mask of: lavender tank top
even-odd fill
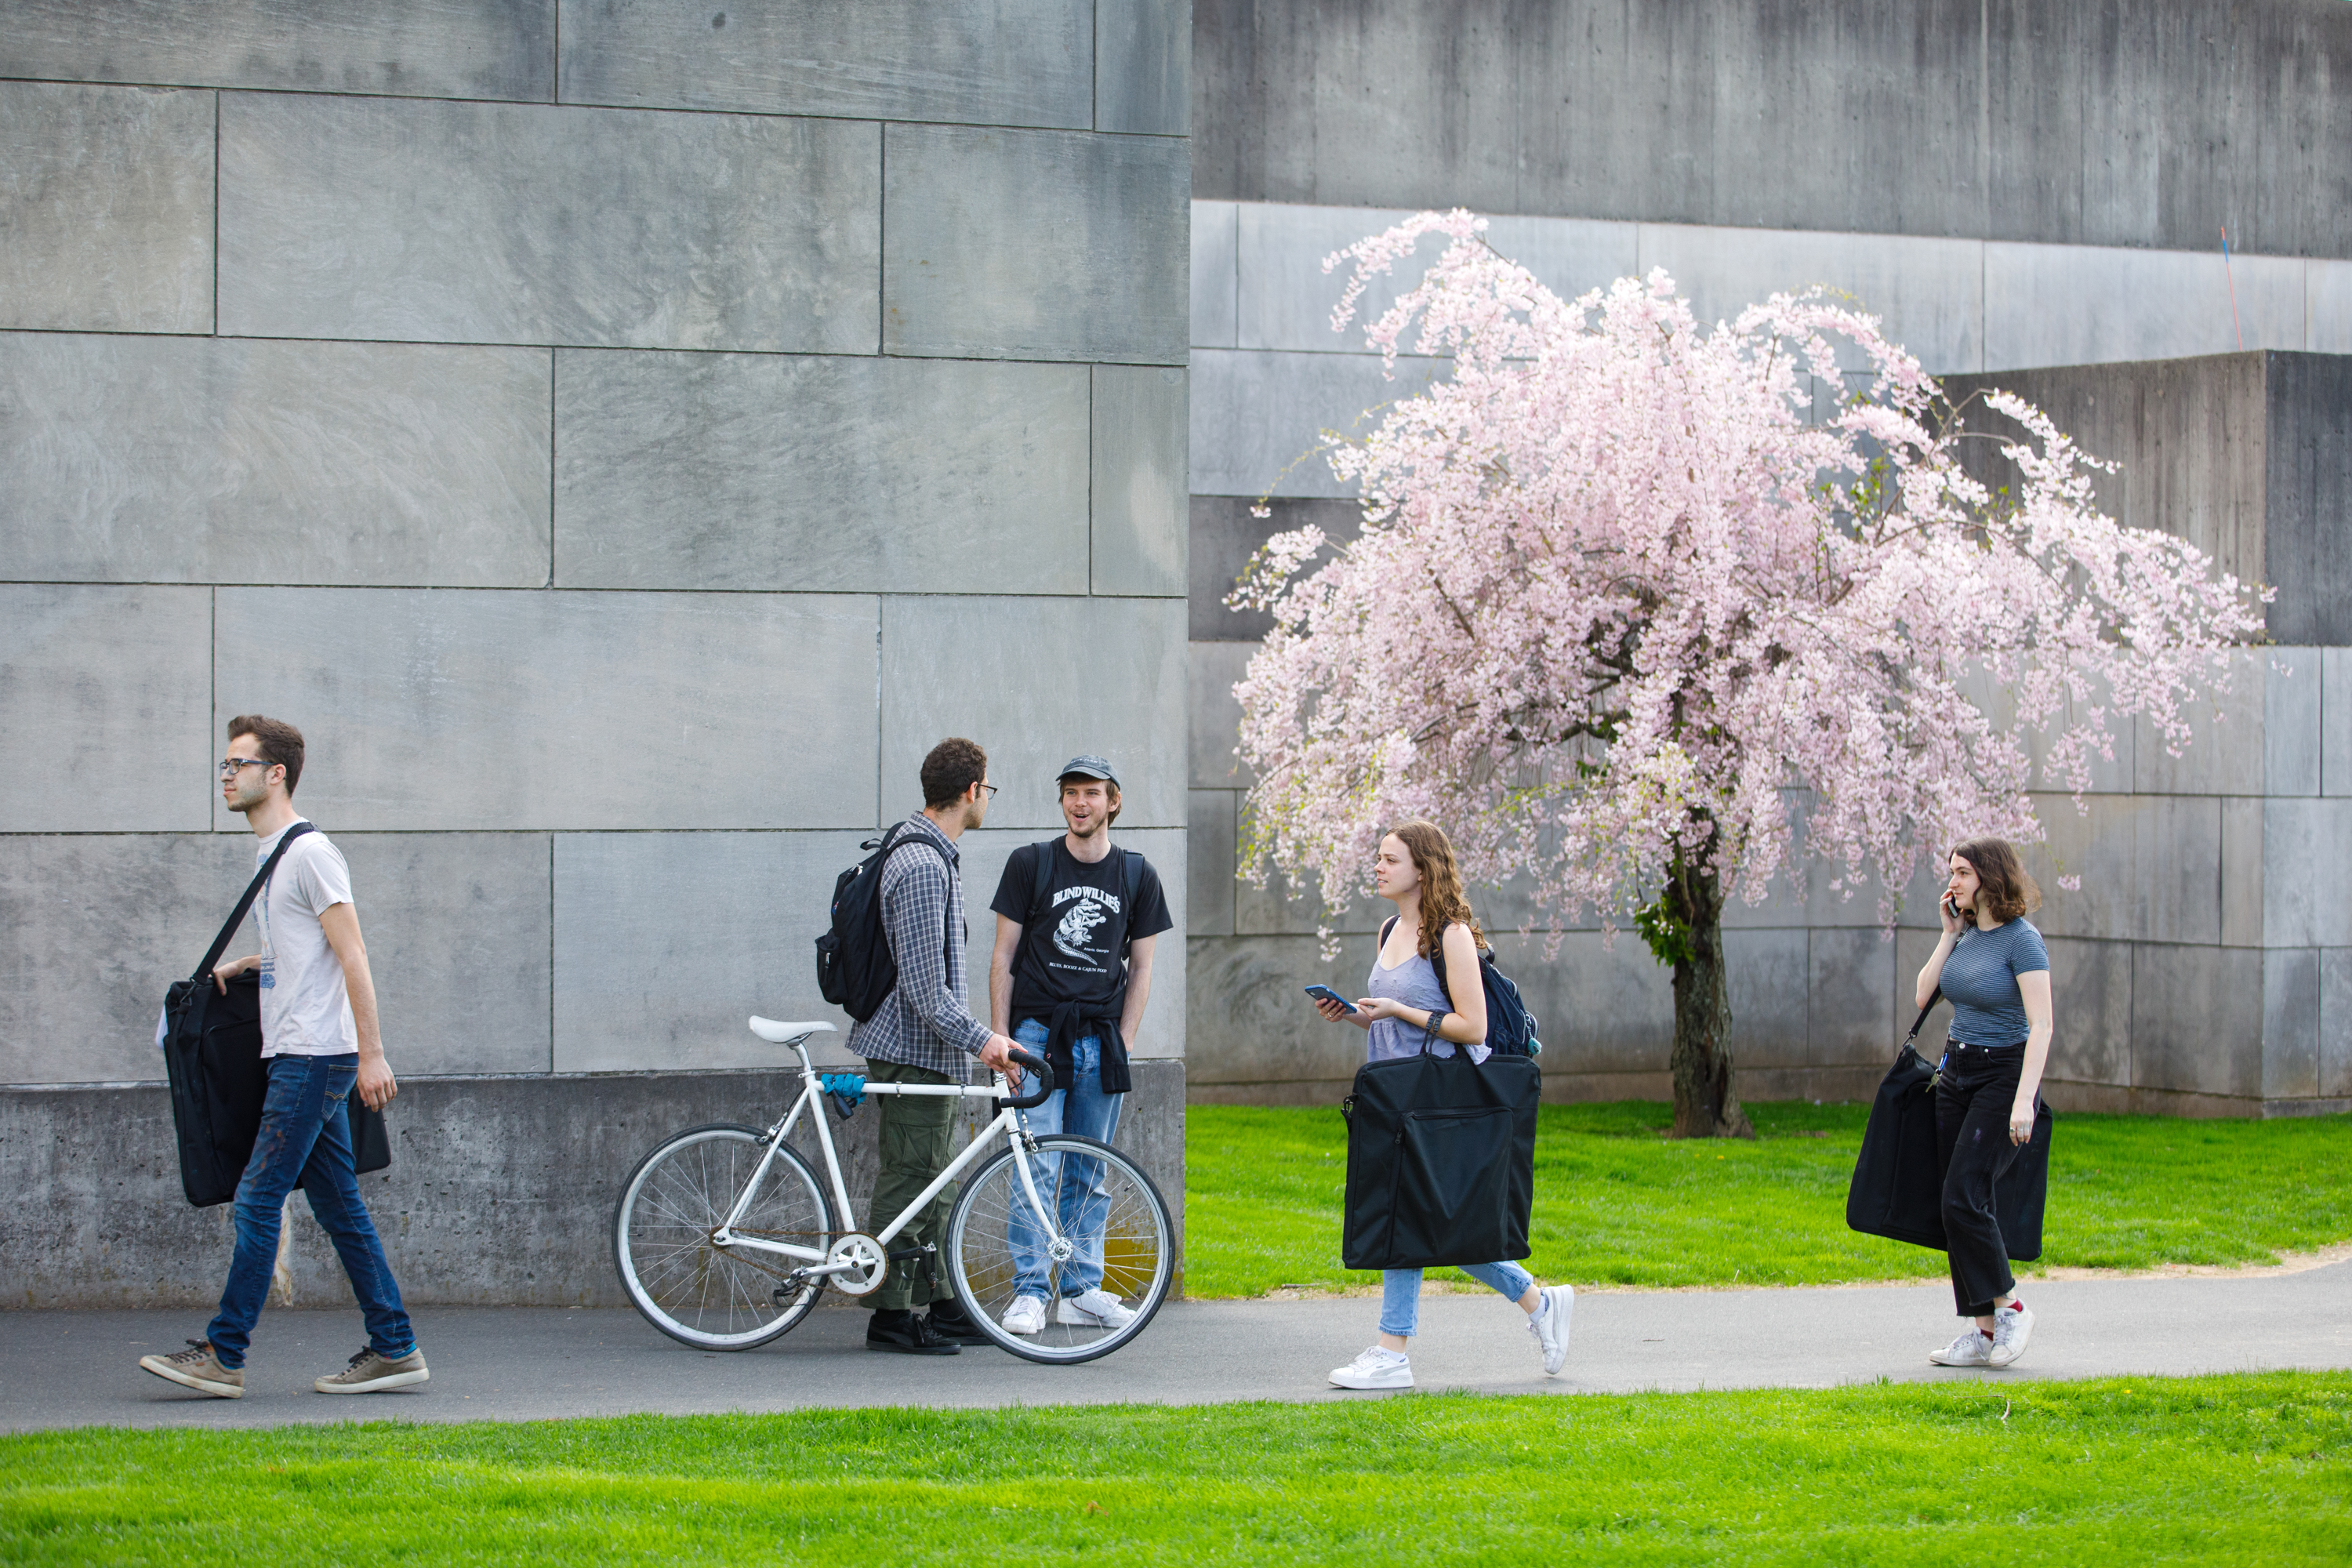
[[[1395,968],[1383,967],[1377,954],[1368,980],[1366,995],[1393,1000],[1411,1008],[1451,1011],[1445,992],[1431,962],[1416,952]],[[1430,1055],[1442,1058],[1454,1056],[1457,1046],[1441,1036],[1431,1039],[1426,1032],[1402,1020],[1384,1018],[1374,1020],[1369,1027],[1368,1061],[1378,1061],[1419,1055],[1427,1040]],[[1472,1061],[1483,1062],[1490,1053],[1484,1044],[1470,1047]]]

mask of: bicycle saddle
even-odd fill
[[[788,1045],[818,1032],[837,1032],[836,1026],[828,1021],[780,1022],[754,1016],[749,1021],[749,1026],[755,1035],[771,1043]]]

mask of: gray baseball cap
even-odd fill
[[[1074,776],[1090,777],[1106,780],[1114,784],[1118,783],[1118,777],[1110,763],[1101,756],[1093,754],[1081,754],[1069,760],[1058,773],[1056,781]]]

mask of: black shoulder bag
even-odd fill
[[[1343,1223],[1343,1266],[1351,1269],[1411,1268],[1514,1260],[1528,1257],[1535,1145],[1541,1073],[1532,1057],[1493,1055],[1479,1065],[1459,1045],[1449,1058],[1431,1055],[1438,1014],[1415,1056],[1364,1064],[1342,1109],[1348,1119],[1349,1152]]]
[[[268,1070],[261,1054],[257,975],[249,970],[229,979],[225,994],[212,981],[214,968],[292,842],[313,826],[301,821],[291,826],[254,878],[191,977],[172,984],[165,1003],[163,1047],[184,1194],[193,1206],[210,1206],[232,1200],[257,1134],[267,1093]],[[357,1172],[363,1173],[384,1169],[390,1163],[389,1137],[380,1112],[367,1109],[354,1092],[348,1107]]]
[[[1944,1170],[1937,1135],[1935,1095],[1939,1071],[1916,1051],[1916,1039],[1942,994],[1939,987],[1919,1012],[1874,1101],[1849,1189],[1846,1216],[1849,1228],[1943,1251],[1948,1246],[1941,1215]],[[2005,1250],[2012,1260],[2029,1261],[2041,1257],[2053,1114],[2038,1096],[2035,1131],[1994,1192]]]

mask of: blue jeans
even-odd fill
[[[1419,1269],[1391,1269],[1383,1271],[1383,1298],[1379,1327],[1381,1333],[1411,1338],[1417,1331],[1417,1315],[1423,1271]],[[1461,1271],[1516,1302],[1522,1299],[1535,1279],[1516,1263],[1506,1261],[1489,1264],[1460,1266]]]
[[[1079,1247],[1076,1255],[1062,1267],[1058,1294],[1071,1298],[1100,1287],[1104,1274],[1104,1232],[1109,1205],[1099,1160],[1049,1154],[1034,1161],[1031,1166],[1043,1196],[1058,1187],[1059,1229]],[[1026,1112],[1028,1130],[1037,1136],[1066,1131],[1110,1143],[1119,1119],[1122,1096],[1104,1094],[1100,1082],[1101,1040],[1090,1035],[1076,1041],[1073,1050],[1073,1082],[1057,1089],[1042,1105]],[[1045,1298],[1052,1264],[1045,1250],[1045,1228],[1024,1202],[1016,1200],[1007,1236],[1016,1264],[1015,1293]],[[1013,1037],[1019,1044],[1042,1056],[1050,1030],[1042,1019],[1021,1021]]]
[[[255,1147],[234,1198],[235,1252],[217,1315],[205,1332],[223,1367],[241,1368],[273,1277],[284,1201],[297,1185],[305,1193],[314,1215],[331,1239],[362,1311],[371,1348],[390,1360],[404,1356],[415,1347],[412,1326],[357,1184],[347,1104],[358,1072],[356,1056],[286,1056],[270,1058],[264,1112]]]

